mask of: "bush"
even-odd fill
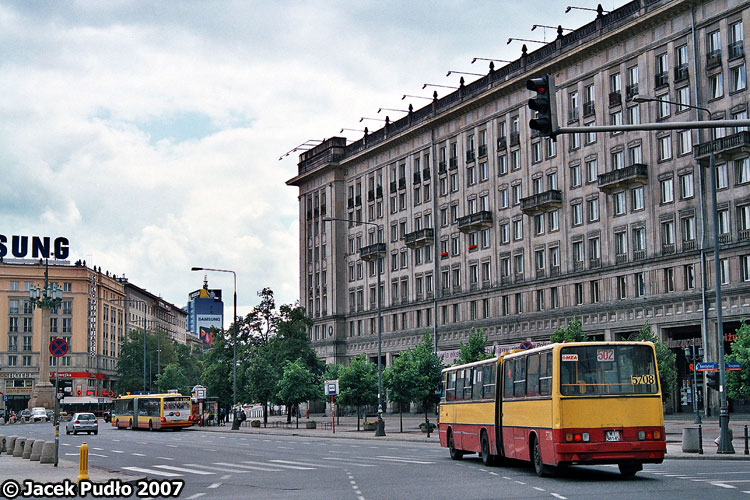
[[[423,422],[419,424],[419,428],[424,431],[426,430],[427,424],[424,422]],[[429,428],[431,432],[436,428],[436,424],[435,424],[431,422],[429,424]]]
[[[309,429],[316,429],[317,423],[316,425],[316,421],[312,420],[306,422],[306,428]]]
[[[260,427],[261,423],[262,422],[258,419],[255,419],[251,421],[251,427]]]

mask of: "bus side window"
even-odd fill
[[[454,401],[456,396],[456,391],[457,373],[454,371],[447,373],[448,380],[446,394],[446,401]]]
[[[456,392],[456,401],[460,401],[463,400],[464,382],[464,374],[466,370],[462,369],[457,371]]]
[[[540,353],[540,387],[539,392],[540,396],[550,396],[552,389],[552,358],[551,351]]]
[[[473,381],[472,396],[472,400],[477,401],[482,400],[483,372],[483,366],[478,366],[473,369]]]
[[[537,397],[539,394],[539,376],[540,378],[539,354],[528,355],[527,389],[525,394],[529,397]]]
[[[515,367],[514,369],[515,373],[514,382],[513,380],[514,389],[513,393],[515,398],[524,397],[526,393],[526,366],[527,356],[522,356],[515,359]]]
[[[514,372],[513,368],[514,364],[512,360],[506,361],[502,364],[504,372],[503,382],[504,392],[503,390],[504,399],[508,400],[513,398],[513,390],[514,386],[513,382],[514,378]]]
[[[472,401],[472,387],[473,389],[472,380],[472,373],[474,372],[474,368],[466,368],[465,371],[464,387],[463,400],[468,401]]]
[[[483,390],[482,399],[494,399],[495,395],[495,381],[496,365],[494,362],[491,364],[485,365],[484,369],[483,380]]]

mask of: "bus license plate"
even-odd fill
[[[607,442],[613,442],[620,441],[620,435],[619,431],[606,431],[605,438]]]

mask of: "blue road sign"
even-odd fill
[[[8,398],[8,396],[7,395],[3,395],[3,401],[6,402],[7,402]]]
[[[68,351],[68,345],[64,338],[56,338],[51,340],[49,346],[49,350],[52,356],[56,357],[60,357],[65,355]]]
[[[742,370],[742,367],[741,362],[737,362],[727,361],[729,362],[725,362],[725,369],[731,371],[738,371]]]
[[[699,371],[713,371],[718,370],[718,362],[701,362],[696,364],[696,370]]]

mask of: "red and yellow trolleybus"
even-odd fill
[[[167,394],[157,394],[129,395],[118,397],[113,401],[111,423],[118,428],[158,430],[163,429],[178,429],[191,426],[193,422],[191,412],[191,396],[183,396],[178,393],[169,393]]]
[[[653,343],[646,342],[583,342],[555,344],[509,354],[470,364],[449,367],[443,370],[443,390],[439,418],[440,445],[449,448],[452,459],[459,459],[466,453],[478,452],[488,466],[496,457],[531,461],[540,476],[549,473],[552,467],[573,464],[617,464],[623,475],[634,475],[646,463],[662,463],[666,449],[661,393]]]

